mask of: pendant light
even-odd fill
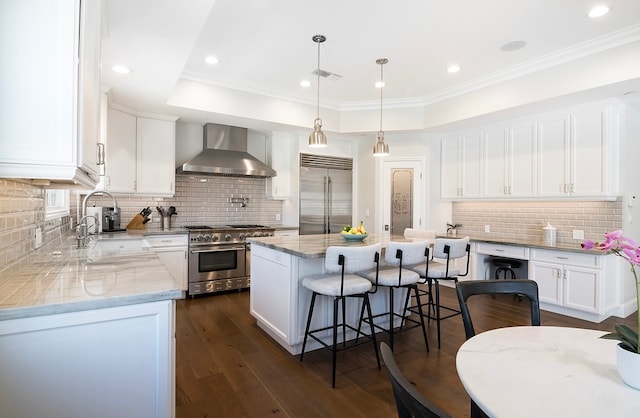
[[[380,128],[377,135],[377,141],[373,149],[373,155],[376,157],[386,156],[389,155],[389,149],[388,145],[384,141],[384,133],[382,129],[382,115],[383,93],[384,86],[383,75],[383,65],[388,63],[388,59],[384,58],[377,59],[376,63],[380,65],[380,74],[381,72],[380,81]]]
[[[320,118],[319,110],[320,110],[319,104],[320,90],[320,44],[325,41],[326,41],[326,37],[322,35],[313,35],[312,40],[318,44],[318,66],[316,71],[317,73],[317,116],[314,122],[314,128],[313,132],[309,135],[309,146],[316,148],[322,148],[327,146],[327,139],[325,134],[322,130],[322,121]]]

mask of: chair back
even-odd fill
[[[432,403],[413,386],[405,377],[397,365],[390,347],[384,341],[380,345],[380,349],[391,383],[399,418],[423,417],[426,418],[450,418],[450,415],[443,411]]]
[[[436,238],[436,230],[429,230],[409,228],[406,228],[403,233],[405,238],[421,238],[428,239],[432,241]]]
[[[459,238],[461,239],[449,238],[436,238],[433,249],[433,257],[443,259],[455,259],[467,256],[470,250],[469,237]]]
[[[327,248],[325,258],[325,270],[329,273],[340,273],[338,272],[352,273],[376,269],[375,254],[381,252],[381,243],[372,245],[364,246],[359,245],[355,246],[331,246]],[[340,262],[340,254],[344,259],[344,266]]]
[[[389,241],[385,250],[385,263],[392,265],[399,265],[401,259],[403,265],[412,265],[426,262],[425,261],[425,250],[429,245],[429,240],[418,240],[414,241],[406,242]],[[397,254],[399,249],[402,254]]]
[[[467,301],[471,295],[490,294],[507,294],[522,295],[529,299],[531,307],[531,325],[536,326],[540,326],[540,316],[538,287],[536,282],[532,280],[522,279],[514,280],[475,280],[459,282],[456,283],[456,291],[460,306],[465,330],[466,338],[468,339],[474,336],[475,332],[468,308]]]

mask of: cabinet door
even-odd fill
[[[571,194],[578,196],[601,196],[607,194],[607,173],[606,156],[609,151],[607,132],[608,127],[606,121],[607,116],[606,108],[598,107],[574,112],[571,116],[570,190]]]
[[[564,273],[564,306],[575,309],[588,312],[598,313],[598,309],[599,305],[597,297],[600,272],[597,270],[578,267],[571,267],[565,266]]]
[[[562,265],[529,261],[529,277],[536,281],[538,285],[540,302],[544,302],[557,305],[562,305],[562,286],[563,282],[562,278],[563,274]]]
[[[543,118],[538,121],[538,147],[539,151],[538,156],[537,172],[538,184],[538,194],[545,197],[564,196],[568,193],[569,161],[568,155],[569,149],[569,118],[565,115],[557,115]]]
[[[137,172],[136,179],[137,183],[136,192],[140,193],[162,195],[173,195],[175,180],[175,122],[171,121],[137,117]]]
[[[461,180],[460,184],[461,192],[461,196],[465,198],[480,198],[483,194],[483,175],[482,171],[483,165],[483,136],[479,131],[478,133],[468,134],[463,136],[461,146]]]
[[[276,170],[277,176],[267,179],[267,193],[274,199],[289,199],[291,195],[291,142],[288,135],[274,132],[271,138],[267,138],[267,164]]]
[[[511,126],[509,129],[508,145],[509,153],[508,176],[509,180],[508,187],[508,195],[511,197],[530,197],[536,195],[536,171],[537,141],[536,126],[535,122]]]
[[[153,249],[179,285],[182,290],[186,292],[188,289],[188,275],[187,268],[188,270],[187,249],[157,249]]]
[[[459,177],[460,151],[460,145],[461,137],[459,136],[444,137],[441,142],[441,198],[456,198],[460,196]]]
[[[485,148],[484,171],[484,196],[488,198],[503,198],[507,196],[508,189],[507,187],[508,169],[507,165],[508,161],[507,136],[507,132],[505,128],[488,129],[485,133]]]
[[[112,192],[135,193],[136,166],[136,117],[115,109],[109,108],[107,112],[107,130],[105,166],[105,189]]]

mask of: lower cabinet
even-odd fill
[[[146,239],[153,248],[155,252],[185,293],[188,289],[188,235],[184,234],[168,234],[166,235],[157,235],[147,236]]]
[[[598,321],[608,316],[618,303],[617,287],[617,274],[613,274],[617,265],[611,256],[584,254],[552,250],[532,249],[529,264],[529,277],[538,283],[540,300],[542,306],[550,308],[550,310],[586,319]]]
[[[3,417],[173,417],[175,408],[175,302],[170,300],[140,304],[0,321],[0,388],[0,408]]]

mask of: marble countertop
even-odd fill
[[[370,245],[377,242],[381,242],[385,248],[387,242],[392,240],[397,241],[401,241],[405,239],[403,236],[384,234],[378,234],[372,233],[362,242],[347,242],[338,234],[328,234],[272,237],[252,238],[248,240],[254,244],[277,250],[302,258],[320,258],[324,257],[327,247],[332,246]],[[491,237],[489,233],[484,236],[470,236],[471,241],[478,242],[492,243],[527,247],[576,252],[586,252],[581,248],[579,243],[560,243],[553,245],[540,241],[521,240],[511,239],[502,239]],[[449,236],[442,234],[437,237],[458,238],[463,236]],[[600,252],[590,252],[600,254]]]
[[[29,255],[28,265],[0,281],[0,320],[14,319],[151,302],[182,297],[182,291],[162,262],[143,238],[151,231],[139,231],[102,234],[88,244],[87,248],[78,249],[74,234],[66,235],[52,241]]]

